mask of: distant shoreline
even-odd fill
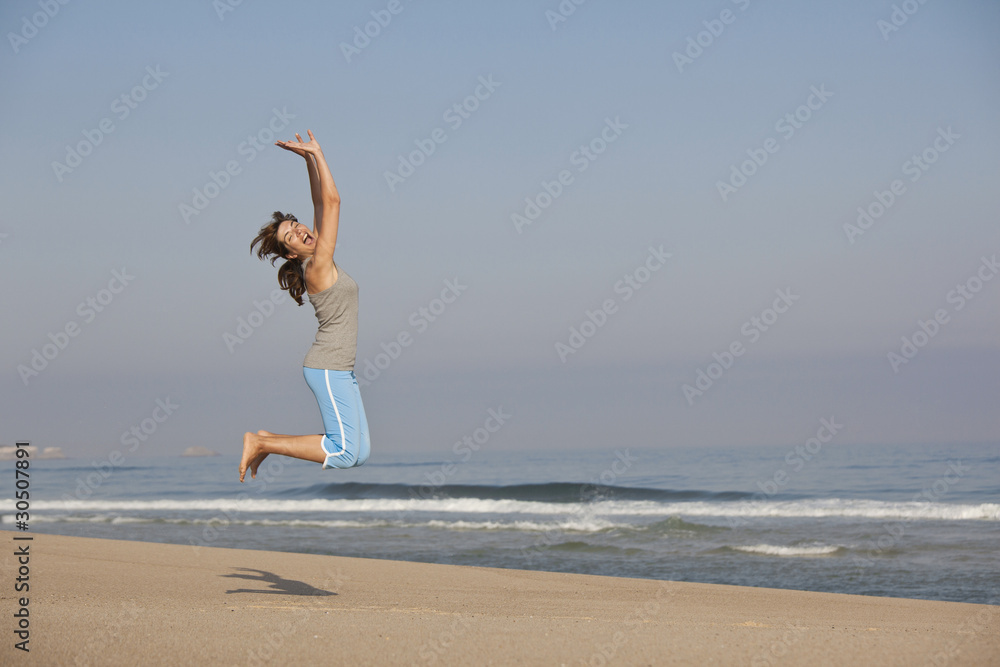
[[[29,459],[48,460],[60,460],[69,458],[62,452],[62,447],[45,447],[40,452],[37,446],[30,445],[19,449],[27,450]],[[17,446],[0,446],[0,460],[12,460],[16,458]]]

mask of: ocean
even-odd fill
[[[238,483],[238,456],[91,459],[31,460],[29,534],[56,534],[216,547],[267,550],[883,596],[1000,604],[1000,445],[932,446],[817,446],[654,449],[630,447],[585,452],[541,451],[529,453],[463,449],[443,455],[383,454],[376,449],[366,466],[349,470],[322,470],[319,465],[273,456],[263,463],[256,480]],[[0,475],[1,528],[14,532],[14,461],[6,461],[10,472]]]

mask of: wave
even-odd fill
[[[764,544],[727,547],[727,549],[754,554],[788,557],[819,557],[832,555],[846,550],[842,547],[829,545],[807,546],[783,546]]]
[[[558,552],[581,553],[588,553],[612,555],[633,556],[646,553],[646,550],[638,548],[620,547],[612,545],[597,545],[582,541],[570,541],[538,547],[542,550]]]
[[[685,520],[675,515],[664,519],[656,520],[651,523],[638,523],[633,521],[617,526],[621,531],[622,535],[626,536],[631,534],[650,533],[662,535],[689,535],[693,533],[713,533],[728,530],[726,526],[708,524]]]
[[[90,466],[82,465],[75,465],[62,467],[58,468],[58,474],[64,474],[73,473],[77,472],[82,473],[92,473],[99,472],[99,468],[95,464]],[[134,472],[155,471],[154,467],[139,465],[121,465],[112,467],[117,472],[123,471]],[[110,464],[105,465],[110,467]],[[54,459],[57,461],[60,459]]]
[[[403,484],[350,482],[346,483],[323,483],[281,492],[280,497],[347,499],[456,499],[513,500],[560,503],[574,503],[613,500],[679,501],[684,500],[738,500],[751,498],[753,494],[733,491],[715,492],[699,490],[675,490],[640,487],[608,486],[583,483],[565,482],[507,485],[424,484],[420,485]]]
[[[525,521],[456,521],[432,520],[419,522],[395,520],[326,520],[292,519],[288,520],[256,519],[230,520],[216,517],[206,518],[178,518],[126,516],[115,514],[98,514],[89,516],[70,515],[32,516],[33,523],[102,523],[114,525],[129,524],[156,524],[229,527],[235,526],[292,527],[317,528],[403,528],[407,529],[424,528],[459,531],[496,531],[543,532],[558,531],[565,532],[598,533],[610,530],[618,526],[610,522],[598,520],[569,520],[549,522]],[[3,523],[13,523],[13,517],[3,516]]]
[[[343,513],[362,514],[427,512],[436,514],[572,516],[576,518],[612,517],[621,516],[678,517],[684,521],[692,517],[735,518],[802,518],[975,521],[1000,521],[1000,503],[950,504],[927,502],[892,502],[869,500],[826,499],[794,501],[706,501],[672,502],[609,500],[580,503],[503,499],[453,498],[418,499],[353,499],[207,498],[201,499],[114,500],[35,500],[32,505],[33,512],[216,512],[230,518],[246,513]],[[0,501],[0,513],[13,514],[15,500]]]

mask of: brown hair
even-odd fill
[[[278,274],[278,281],[281,288],[288,291],[290,295],[299,305],[303,305],[302,295],[306,290],[302,266],[302,260],[298,258],[291,259],[287,257],[289,251],[287,247],[278,237],[278,229],[281,223],[287,220],[297,222],[297,218],[293,215],[275,211],[270,222],[262,226],[250,246],[253,254],[256,245],[261,246],[256,251],[257,257],[262,260],[269,258],[273,267],[279,257],[287,259],[279,269]]]

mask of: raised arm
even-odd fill
[[[303,156],[306,160],[310,184],[310,189],[314,210],[314,223],[313,232],[318,236],[323,226],[326,206],[332,203],[339,205],[339,194],[323,155],[322,150],[311,131],[307,130],[310,142],[303,141],[300,135],[296,133],[296,141],[280,141],[275,142],[278,146]]]
[[[316,222],[315,229],[317,236],[315,259],[324,259],[328,262],[332,261],[334,251],[337,239],[340,208],[340,196],[322,151],[317,142],[315,151],[308,156],[315,164],[310,167],[310,179],[314,168],[318,177],[318,197],[316,192],[317,188],[313,188],[313,198]],[[308,133],[313,142],[312,133]]]
[[[321,192],[320,181],[315,159],[310,153],[305,155],[309,177],[311,195],[314,208],[313,232],[314,236],[318,236],[318,232],[320,228],[323,214],[323,201]],[[296,134],[297,138],[300,135]]]
[[[306,281],[308,290],[313,293],[323,290],[333,284],[337,277],[332,260],[337,241],[340,207],[340,197],[321,148],[311,131],[307,130],[310,141],[304,142],[300,135],[296,134],[297,141],[277,141],[276,145],[301,155],[306,159],[310,181],[310,187],[314,208],[314,224],[313,233],[316,239],[315,251],[306,268]]]

